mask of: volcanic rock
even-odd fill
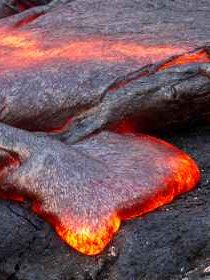
[[[0,92],[14,93],[13,97],[22,96],[19,100],[19,109],[14,110],[14,115],[8,120],[4,119],[6,105],[1,110],[1,120],[16,126],[34,130],[60,129],[64,125],[63,118],[71,124],[71,117],[88,109],[99,102],[105,90],[117,80],[128,76],[147,64],[153,63],[166,58],[210,43],[209,12],[209,1],[183,0],[134,1],[124,0],[107,1],[95,0],[78,0],[59,8],[37,18],[28,18],[20,24],[18,29],[6,30],[19,22],[19,15],[1,20],[0,61]],[[123,224],[119,233],[103,253],[95,257],[81,255],[70,248],[58,237],[49,225],[30,211],[27,202],[21,205],[7,201],[0,201],[0,279],[20,280],[91,279],[126,280],[134,279],[149,280],[208,279],[209,257],[210,253],[209,238],[210,227],[209,223],[210,209],[209,205],[210,189],[209,181],[210,177],[210,132],[208,127],[193,128],[182,131],[176,131],[172,134],[171,129],[161,136],[184,150],[196,159],[202,172],[202,182],[196,190],[181,197],[172,203],[144,217]],[[58,99],[61,92],[63,98],[60,102],[65,103],[69,96],[76,102],[67,110],[63,109],[62,114],[54,114],[52,110],[53,106],[49,97],[51,91]],[[31,119],[29,112],[32,108],[26,98],[30,92],[38,95],[38,102],[46,118],[42,118],[34,112]],[[17,103],[11,102],[15,107]],[[84,97],[84,102],[80,103]],[[32,122],[36,118],[36,123]]]

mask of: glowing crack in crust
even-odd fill
[[[39,137],[27,132],[6,125],[0,124],[0,149],[9,153],[9,158],[1,168],[0,180],[2,193],[7,193],[7,200],[10,193],[16,194],[24,199],[29,198],[33,200],[32,209],[52,225],[60,237],[68,244],[80,252],[89,255],[94,255],[102,252],[118,230],[122,221],[143,215],[171,201],[177,196],[192,189],[199,181],[200,175],[197,165],[188,155],[166,142],[147,136],[120,135],[109,132],[103,132],[77,144],[70,146],[47,137]]]
[[[157,76],[156,80],[150,83],[152,93],[159,87],[158,80],[158,74],[164,70],[180,64],[203,63],[210,62],[209,50],[204,48],[191,53],[170,57],[169,56],[182,53],[187,50],[185,46],[180,47],[167,45],[142,45],[138,42],[116,38],[111,39],[107,36],[83,36],[71,35],[62,37],[58,40],[35,30],[11,29],[0,29],[0,121],[19,128],[34,131],[52,131],[56,132],[74,129],[74,125],[81,116],[85,116],[99,106],[108,95],[118,95],[120,90],[130,86],[130,88],[136,79],[141,85],[148,76]],[[167,87],[171,82],[167,78],[162,87]],[[142,69],[143,65],[156,62]],[[161,59],[165,59],[163,62],[155,63]],[[202,88],[206,88],[204,80]],[[134,107],[126,105],[126,109]],[[206,99],[201,105],[207,104]],[[191,112],[190,118],[194,117]],[[112,125],[116,124],[109,120]],[[146,128],[149,125],[145,122]],[[205,111],[201,108],[200,112]],[[199,76],[203,76],[202,72]],[[197,95],[199,95],[199,87]],[[144,111],[142,107],[140,111]]]
[[[68,39],[60,40],[58,44],[45,37],[39,32],[10,29],[9,30],[0,28],[0,121],[19,128],[35,131],[56,131],[65,129],[69,119],[89,108],[95,105],[103,94],[101,90],[104,86],[114,79],[109,76],[111,72],[115,78],[117,69],[119,70],[124,65],[128,64],[130,60],[134,61],[140,67],[147,61],[156,61],[161,58],[182,52],[186,49],[167,45],[159,46],[144,46],[130,41],[114,40],[104,37],[78,38],[76,35]],[[113,67],[116,68],[113,73]],[[30,83],[26,82],[30,79]]]

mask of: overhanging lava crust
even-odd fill
[[[183,124],[193,120],[200,120],[209,117],[210,97],[210,63],[196,63],[177,66],[171,62],[169,68],[165,68],[164,64],[158,68],[158,72],[151,72],[151,66],[148,67],[148,74],[130,81],[122,86],[117,87],[116,90],[107,91],[100,103],[91,109],[72,119],[72,122],[68,132],[61,135],[61,139],[69,143],[75,143],[94,133],[101,131],[103,129],[108,129],[120,132],[135,132],[135,130],[142,131],[150,131],[156,129],[163,129],[178,124]],[[180,57],[179,63],[184,64]]]
[[[0,148],[8,152],[17,154],[20,159],[20,166],[14,169],[10,169],[1,177],[1,187],[6,193],[12,191],[19,195],[33,200],[32,210],[50,222],[62,239],[79,252],[89,255],[99,254],[105,248],[119,228],[122,220],[130,219],[147,213],[171,201],[177,196],[192,189],[198,182],[200,178],[198,167],[192,159],[180,150],[165,142],[152,137],[143,135],[135,136],[131,135],[123,136],[109,132],[103,132],[78,144],[70,146],[47,137],[39,137],[27,132],[6,125],[0,124]]]
[[[64,130],[67,120],[72,119],[73,125],[69,127],[74,135],[82,124],[82,120],[97,111],[100,106],[105,106],[104,101],[111,95],[118,96],[122,91],[122,98],[128,90],[132,90],[132,84],[143,82],[161,72],[166,71],[170,67],[192,63],[207,63],[209,59],[209,49],[205,47],[196,50],[179,56],[171,57],[171,55],[184,52],[187,48],[167,45],[158,45],[152,46],[142,45],[138,42],[133,40],[124,40],[113,37],[112,39],[106,36],[83,36],[79,37],[75,35],[61,36],[60,43],[52,40],[53,34],[44,37],[45,27],[41,28],[41,33],[33,29],[8,29],[0,27],[0,99],[6,99],[6,106],[4,114],[0,117],[0,121],[19,128],[35,131],[49,131],[56,132]],[[112,116],[101,116],[103,123],[94,124],[94,128],[85,127],[78,138],[82,139],[87,130],[96,130],[115,122]],[[197,114],[202,114],[209,100],[206,96]],[[149,60],[156,61],[170,57],[163,61],[142,68]],[[168,78],[164,85],[170,87],[172,81]],[[161,126],[161,122],[155,121],[152,127]],[[145,110],[142,104],[139,108],[140,115]],[[130,114],[128,107],[124,111],[126,116]],[[145,121],[145,126],[149,129],[152,125]],[[159,112],[156,105],[157,114],[162,114],[162,105]],[[184,112],[185,108],[179,107],[179,111]],[[113,101],[110,98],[110,111]],[[147,88],[143,88],[146,96]],[[136,110],[131,115],[136,115]],[[191,118],[195,117],[190,114]]]

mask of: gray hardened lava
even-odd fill
[[[209,8],[204,1],[196,13],[197,4],[193,0],[190,6],[189,21],[195,19],[194,30],[187,20],[184,10],[186,4],[180,0],[178,10],[168,0],[160,10],[161,2],[147,4],[142,1],[134,1],[131,5],[130,1],[87,1],[79,0],[64,4],[33,21],[21,27],[7,30],[11,19],[15,21],[15,16],[0,21],[0,99],[4,100],[4,109],[0,108],[0,121],[18,127],[34,131],[41,130],[56,130],[65,126],[66,122],[74,121],[70,132],[75,135],[68,140],[74,142],[90,132],[104,127],[122,119],[125,106],[126,108],[125,116],[136,116],[137,112],[136,107],[132,108],[133,104],[139,105],[140,100],[143,99],[139,116],[149,120],[157,127],[158,121],[153,122],[153,117],[146,115],[156,104],[155,96],[165,92],[164,108],[168,100],[173,100],[169,107],[172,112],[168,119],[172,121],[177,112],[176,107],[177,101],[184,105],[186,99],[182,91],[192,92],[191,99],[199,95],[200,108],[192,108],[192,104],[188,106],[187,115],[179,116],[179,121],[184,118],[194,118],[193,111],[205,114],[205,110],[201,105],[209,106],[209,89],[208,69],[203,71],[205,66],[191,66],[185,67],[180,74],[178,69],[161,71],[167,73],[154,73],[154,69],[158,67],[156,63],[169,57],[183,53],[190,49],[209,44],[209,31],[207,17]],[[121,76],[122,82],[128,83],[123,94],[123,88],[108,91]],[[154,97],[147,106],[148,100],[147,95],[149,91]],[[149,73],[149,77],[140,77],[143,70]],[[115,100],[122,96],[119,103],[121,108],[117,107]],[[181,29],[185,29],[186,37],[180,36]],[[168,115],[160,106],[160,114]],[[99,114],[98,120],[93,121],[95,114]],[[153,63],[145,69],[140,68],[145,65]],[[137,75],[133,81],[131,75]],[[112,112],[120,112],[115,116]],[[128,23],[132,13],[132,20]],[[170,20],[167,13],[171,14]],[[163,117],[162,123],[166,122]]]
[[[45,136],[40,136],[0,123],[0,148],[11,154],[15,154],[18,159],[16,166],[12,166],[1,172],[1,192],[21,195],[25,199],[29,198],[32,202],[32,210],[51,224],[61,238],[70,246],[87,255],[95,255],[101,253],[117,233],[122,221],[148,213],[165,204],[169,203],[176,197],[194,188],[200,180],[200,173],[194,161],[187,155],[175,147],[161,140],[145,135],[122,135],[110,132],[104,131],[74,145],[69,145]]]
[[[210,168],[209,164],[210,154],[210,132],[208,128],[200,128],[177,133],[166,139],[181,148],[196,159],[202,171],[202,182],[196,190],[183,196],[172,203],[153,213],[141,218],[125,223],[113,241],[103,254],[93,257],[82,256],[64,244],[51,229],[48,225],[27,210],[27,206],[23,207],[9,202],[0,202],[2,225],[0,229],[1,259],[0,271],[8,276],[15,275],[16,279],[25,279],[29,280],[38,279],[70,279],[85,279],[170,279],[182,279],[180,275],[184,276],[186,272],[196,268],[198,261],[208,264],[208,257],[210,253],[209,236],[210,227],[209,222],[210,209],[208,201],[210,194]]]

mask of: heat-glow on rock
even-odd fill
[[[144,62],[149,57],[155,61],[162,59],[168,56],[186,51],[187,47],[179,47],[168,45],[150,46],[143,45],[129,41],[124,41],[119,39],[111,40],[108,38],[100,36],[95,36],[83,38],[78,38],[75,36],[66,41],[66,38],[57,45],[33,32],[13,29],[8,29],[0,28],[0,65],[1,73],[9,70],[7,69],[15,70],[28,69],[32,68],[36,65],[45,65],[46,63],[55,62],[63,59],[67,62],[82,63],[86,62],[105,63],[125,63],[125,60],[132,59],[135,61]]]
[[[0,124],[0,149],[9,152],[11,158],[5,162],[5,166],[1,166],[1,192],[7,195],[7,200],[12,195],[11,199],[15,199],[14,194],[18,196],[18,200],[30,198],[33,202],[32,209],[52,225],[58,234],[66,243],[82,253],[89,255],[95,255],[103,251],[119,229],[121,222],[147,213],[159,207],[172,201],[175,197],[192,189],[198,183],[200,175],[197,165],[187,154],[167,143],[149,136],[141,135],[137,136],[127,135],[122,136],[111,132],[103,132],[75,145],[70,146],[46,137],[38,137],[30,133],[6,125]]]

